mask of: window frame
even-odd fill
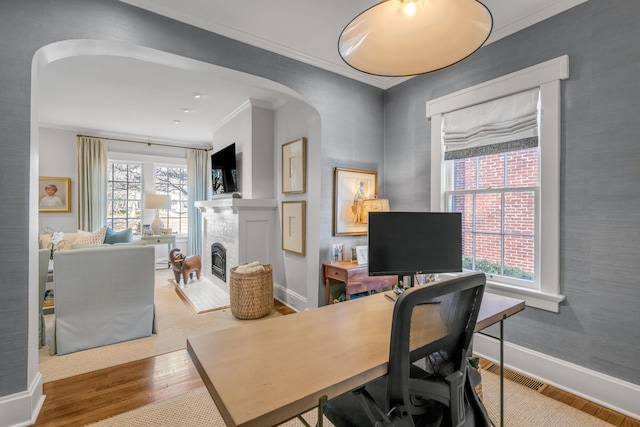
[[[157,169],[160,168],[185,169],[185,184],[187,188],[187,195],[184,200],[188,202],[188,168],[186,164],[173,163],[161,162],[154,162],[151,164],[153,175],[153,183],[154,193],[161,194],[165,193],[159,193],[157,189],[157,176],[158,178]],[[184,232],[177,232],[175,236],[187,236],[189,224],[188,223],[189,219],[188,210],[187,206],[187,211],[184,217],[180,216],[181,220],[183,218],[187,220],[187,230]],[[161,215],[161,219],[168,225],[169,221]],[[170,202],[173,203],[174,199]],[[172,230],[173,232],[178,230]]]
[[[534,88],[539,88],[540,94],[541,115],[539,125],[539,217],[536,225],[539,230],[539,244],[536,244],[536,266],[539,270],[536,275],[537,289],[525,288],[492,280],[487,280],[487,289],[493,293],[523,299],[527,305],[555,312],[559,312],[559,303],[565,298],[560,293],[560,250],[560,158],[561,136],[561,81],[569,78],[569,57],[565,55],[489,81],[427,102],[426,107],[426,116],[431,122],[431,210],[435,212],[446,210],[446,169],[444,161],[444,149],[442,141],[442,116],[446,113]]]
[[[109,187],[114,181],[109,179],[110,169],[109,165],[113,163],[132,165],[136,165],[140,167],[140,172],[141,176],[140,183],[140,192],[141,198],[139,199],[140,207],[140,215],[137,219],[137,224],[134,225],[136,218],[131,218],[133,223],[129,225],[129,217],[127,217],[127,228],[131,228],[134,233],[138,232],[137,228],[142,220],[142,208],[144,200],[144,163],[134,160],[125,160],[108,158],[107,163],[108,170],[107,173],[107,207],[109,206],[109,200],[114,200],[109,198]],[[113,217],[110,216],[111,212],[107,208],[106,216],[107,223],[113,228]],[[132,200],[138,200],[136,199],[127,199],[127,201]],[[130,181],[126,180],[128,184]]]

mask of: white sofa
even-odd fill
[[[155,332],[154,293],[155,255],[153,246],[118,244],[71,250],[56,251],[54,255],[55,323],[50,344],[50,354],[63,354],[148,336]]]

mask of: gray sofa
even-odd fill
[[[54,258],[55,323],[50,344],[50,353],[59,355],[86,349],[149,336],[155,331],[154,294],[155,254],[152,246],[118,244],[55,252]]]

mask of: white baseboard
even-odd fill
[[[0,427],[20,427],[33,425],[36,421],[44,401],[44,397],[42,393],[43,376],[38,371],[28,390],[11,395],[5,396],[0,398]]]
[[[301,311],[307,308],[307,299],[296,293],[274,282],[274,297],[279,301],[296,311]]]
[[[504,342],[504,366],[529,377],[536,379],[610,409],[636,419],[640,419],[640,386],[550,356],[539,352],[507,342]],[[475,334],[473,348],[475,354],[494,362],[499,362],[499,340],[485,335]]]

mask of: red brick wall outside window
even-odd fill
[[[511,152],[494,154],[464,159],[451,160],[453,168],[453,191],[450,195],[450,210],[462,213],[464,268],[471,268],[489,273],[529,280],[534,278],[535,195],[538,190],[538,148],[531,148]]]

